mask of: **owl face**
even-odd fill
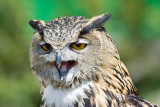
[[[87,79],[91,78],[95,71],[97,66],[99,66],[101,57],[99,54],[101,50],[101,45],[102,39],[101,41],[100,36],[102,32],[102,25],[110,16],[110,14],[105,14],[100,16],[94,17],[90,20],[80,16],[64,17],[53,20],[46,23],[42,21],[38,20],[32,20],[28,23],[35,29],[35,32],[32,41],[30,52],[31,67],[39,77],[43,80],[51,82],[68,83],[72,83],[75,79],[79,79],[83,77],[83,79]]]

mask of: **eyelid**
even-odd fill
[[[41,45],[47,44],[45,43],[47,42],[42,41],[38,44]]]
[[[80,43],[89,44],[89,41],[85,39],[81,39],[81,38],[75,43]]]

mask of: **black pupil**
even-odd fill
[[[45,44],[47,49],[50,49],[50,45],[49,44]]]
[[[46,44],[48,43],[44,44],[44,46],[48,49],[52,48],[51,47],[50,44]]]
[[[80,47],[81,45],[82,44],[79,43],[75,44],[77,47]]]

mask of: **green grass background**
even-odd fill
[[[28,24],[29,19],[40,19],[46,21],[52,20],[57,17],[70,16],[76,15],[83,16],[90,18],[93,16],[105,13],[112,13],[112,17],[105,25],[106,29],[110,34],[114,40],[121,56],[121,60],[125,63],[138,90],[140,95],[144,98],[160,106],[160,0],[0,0],[0,107],[39,107],[41,97],[39,93],[40,86],[36,77],[32,73],[30,68],[29,59],[29,50],[31,39],[33,35],[33,31]]]

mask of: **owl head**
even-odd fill
[[[31,45],[30,51],[30,55],[31,67],[35,73],[40,79],[56,86],[61,86],[66,87],[70,86],[74,83],[75,86],[79,84],[83,81],[89,81],[97,79],[97,74],[101,74],[100,73],[101,66],[111,66],[114,61],[111,57],[118,57],[116,48],[111,38],[108,34],[103,27],[103,25],[111,16],[111,14],[101,14],[103,15],[92,17],[94,18],[88,19],[82,16],[60,17],[51,21],[45,22],[41,20],[30,20],[29,22],[30,26],[34,29],[34,34]]]

